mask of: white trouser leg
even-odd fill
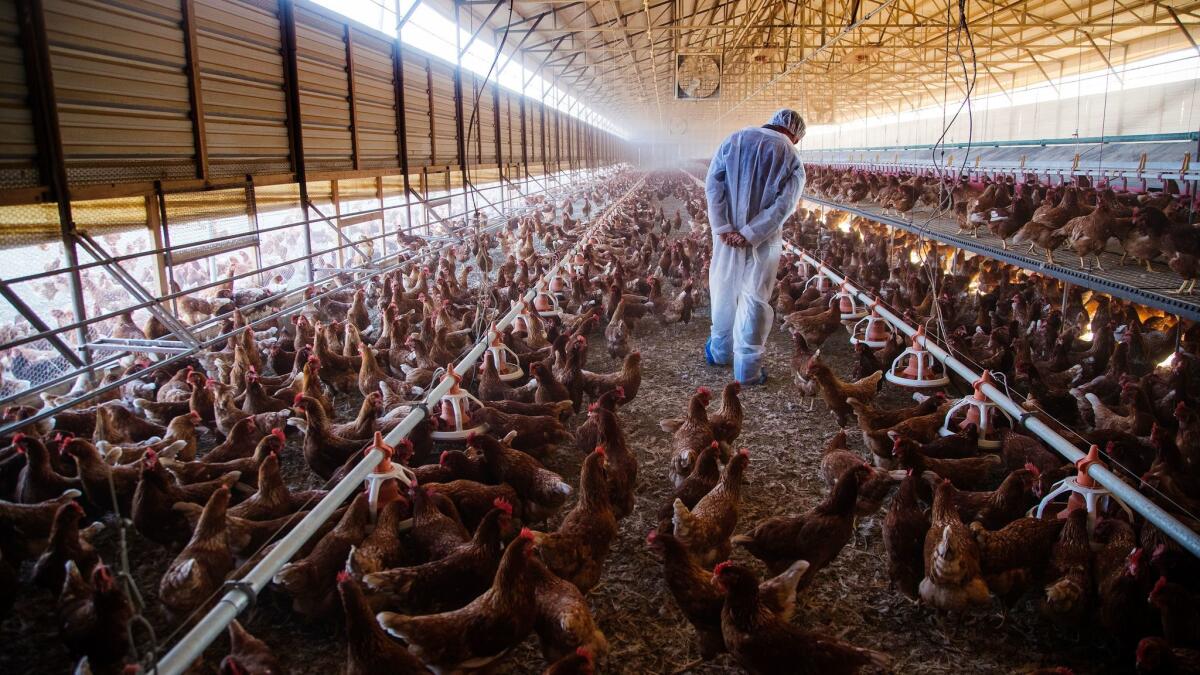
[[[747,249],[738,249],[726,245],[714,234],[713,254],[709,270],[709,286],[712,324],[708,348],[711,355],[718,364],[726,365],[732,362],[734,351],[734,328],[748,254]]]
[[[765,345],[774,319],[774,312],[769,300],[775,284],[782,246],[779,239],[773,238],[747,251],[745,267],[736,286],[739,295],[736,312],[736,324],[734,330],[734,376],[739,382],[752,383],[759,381]]]

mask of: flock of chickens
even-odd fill
[[[819,346],[842,328],[835,288],[822,292],[792,265],[784,267],[777,288],[776,313],[793,334],[795,383],[804,395],[820,396],[843,428],[856,421],[868,458],[847,449],[845,430],[830,439],[821,456],[821,475],[831,487],[830,499],[800,519],[771,519],[735,540],[775,569],[797,557],[810,561],[810,571],[851,537],[851,519],[877,513],[896,483],[881,527],[892,583],[903,594],[942,611],[961,612],[990,605],[994,595],[1005,610],[1030,597],[1050,625],[1108,631],[1122,659],[1146,673],[1200,672],[1200,608],[1196,603],[1198,561],[1152,524],[1103,502],[1091,523],[1081,498],[1051,505],[1044,520],[1027,515],[1058,480],[1075,475],[1077,469],[1016,425],[1000,420],[990,436],[1000,441],[995,451],[980,450],[978,418],[945,420],[952,402],[939,392],[905,409],[883,409],[874,404],[883,376],[906,345],[897,333],[879,351],[858,343],[855,370],[844,380],[820,361]],[[956,249],[937,249],[909,234],[858,218],[838,228],[839,213],[823,223],[818,213],[801,210],[790,225],[790,239],[822,253],[822,260],[902,313],[912,325],[934,326],[959,358],[1007,383],[1027,410],[1080,445],[1101,447],[1108,463],[1147,496],[1195,530],[1200,528],[1200,424],[1200,330],[1173,317],[1097,294]],[[939,434],[944,422],[957,434]]]
[[[701,188],[678,172],[640,176],[627,172],[442,253],[425,252],[418,265],[321,299],[302,315],[230,339],[225,348],[156,370],[102,400],[88,401],[0,440],[0,610],[7,613],[18,593],[50,592],[62,639],[82,672],[121,672],[133,659],[131,620],[160,609],[172,626],[187,625],[210,607],[227,580],[239,578],[414,407],[416,402],[552,264],[554,255],[579,244],[563,275],[549,281],[560,311],[543,295],[500,338],[510,359],[487,352],[476,370],[450,374],[483,403],[459,410],[443,400],[398,447],[384,449],[416,477],[411,485],[388,479],[373,502],[359,489],[275,577],[267,592],[288,601],[298,620],[344,624],[347,673],[484,671],[535,634],[549,673],[594,673],[611,649],[587,602],[639,491],[638,451],[630,447],[621,418],[642,387],[641,356],[632,343],[661,323],[690,321],[712,252]],[[737,447],[745,416],[736,382],[719,392],[698,388],[678,418],[660,420],[669,444],[670,498],[661,503],[646,544],[661,558],[663,583],[694,630],[702,659],[726,653],[752,673],[847,673],[888,667],[890,656],[791,622],[798,598],[853,539],[856,521],[880,513],[889,574],[897,591],[936,610],[958,613],[1031,598],[1052,625],[1103,626],[1145,673],[1200,672],[1197,561],[1161,532],[1110,505],[1092,522],[1074,502],[1043,520],[1025,515],[1054,482],[1076,470],[1021,429],[999,429],[1000,449],[980,451],[978,427],[964,419],[948,437],[938,433],[951,402],[940,392],[902,409],[881,405],[882,374],[905,345],[895,334],[880,351],[858,344],[855,372],[844,378],[820,358],[821,346],[844,329],[832,292],[806,282],[790,257],[782,263],[773,306],[796,346],[791,362],[799,394],[822,400],[842,427],[815,458],[828,494],[810,510],[740,523],[741,489],[755,478],[751,452]],[[919,242],[862,220],[847,233],[802,209],[785,232],[917,323],[936,323],[954,350],[1028,395],[1028,410],[1106,450],[1151,498],[1186,521],[1200,509],[1200,333],[1176,320],[996,263],[932,248],[916,262],[902,256]],[[143,608],[116,560],[102,560],[92,539],[100,528],[122,527],[123,517],[142,539],[176,554],[158,580],[157,607]],[[280,673],[294,665],[235,621],[220,671],[234,675]],[[543,463],[556,452],[582,458],[577,490]],[[607,374],[588,370],[589,345],[599,343],[623,367]],[[302,490],[283,476],[298,464],[323,487]],[[462,444],[435,443],[433,433],[474,428]],[[662,209],[668,196],[685,203],[691,223]],[[28,418],[37,408],[16,406],[4,411],[6,424]],[[236,303],[225,315],[229,329],[246,323]],[[852,449],[846,426],[861,430],[863,452]],[[766,578],[743,562],[742,552],[764,563]],[[615,203],[588,228],[592,209]]]
[[[1111,186],[1093,190],[1085,177],[1078,177],[1073,184],[1045,185],[1031,178],[1019,183],[1010,176],[981,179],[980,183],[943,181],[927,176],[812,167],[809,188],[821,197],[844,203],[872,202],[901,215],[910,212],[917,204],[949,210],[958,222],[959,230],[976,236],[982,228],[1000,239],[1005,250],[1010,242],[1044,250],[1048,262],[1054,263],[1054,252],[1065,244],[1079,256],[1081,268],[1088,269],[1087,257],[1094,256],[1096,268],[1102,270],[1100,255],[1113,239],[1120,243],[1122,265],[1130,258],[1152,271],[1151,261],[1161,259],[1184,280],[1176,293],[1192,293],[1200,274],[1200,228],[1195,227],[1194,208],[1187,198],[1180,195],[1176,181],[1165,180],[1161,191],[1140,193],[1114,190]]]

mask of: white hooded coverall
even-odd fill
[[[805,173],[798,149],[785,134],[767,128],[746,128],[733,134],[723,142],[711,161],[705,185],[714,247],[709,276],[712,324],[708,352],[713,361],[724,366],[733,362],[735,379],[744,383],[757,383],[761,376],[761,363],[774,314],[770,301],[782,249],[782,224],[796,209],[805,181]],[[719,236],[730,231],[740,233],[751,245],[747,248],[736,248],[725,245]]]

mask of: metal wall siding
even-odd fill
[[[351,35],[354,72],[354,89],[358,131],[359,156],[362,166],[375,168],[398,167],[399,146],[397,133],[396,98],[392,59],[392,48],[391,43],[352,29]]]
[[[458,164],[457,147],[457,127],[454,100],[453,66],[436,61],[430,60],[430,67],[432,78],[432,96],[433,108],[431,116],[433,123],[435,144],[433,161],[434,165],[454,165]]]
[[[210,172],[217,177],[253,173],[258,168],[267,171],[284,171],[288,167],[289,148],[286,121],[286,103],[283,88],[284,75],[279,17],[260,6],[238,0],[194,0],[199,68]]]
[[[301,118],[304,138],[304,152],[306,161],[318,169],[352,168],[351,112],[343,25],[318,14],[302,5],[296,7],[296,34]]]
[[[401,48],[404,72],[404,96],[406,135],[409,168],[433,165],[429,102],[430,98],[428,83],[428,59],[411,50]]]
[[[31,112],[28,106],[23,56],[19,44],[16,6],[14,0],[1,0],[0,5],[0,188],[24,187],[35,186],[40,182],[34,163],[37,152]]]
[[[89,194],[148,190],[151,181],[162,180],[167,191],[190,190],[196,177],[214,179],[223,186],[244,176],[289,174],[296,171],[289,134],[287,74],[280,0],[41,0],[59,129],[70,184],[91,186]],[[558,154],[575,159],[584,151],[581,123],[560,114],[471,73],[463,74],[461,110],[467,119],[457,120],[453,65],[400,45],[404,85],[398,93],[393,58],[396,48],[390,37],[346,21],[306,0],[287,0],[295,9],[297,90],[305,170],[318,175],[325,171],[398,169],[403,146],[410,171],[458,165],[461,159],[472,165],[514,165],[524,157],[532,164],[554,164]],[[37,190],[17,190],[47,186],[48,176],[38,175],[37,150],[15,0],[0,0],[0,193],[11,202],[36,199]],[[459,157],[459,126],[469,133],[465,159]],[[596,134],[596,144],[611,155],[615,149],[607,135]],[[402,102],[404,140],[401,146],[397,106]],[[198,166],[198,147],[203,147],[208,167]],[[195,34],[190,55],[184,29]],[[190,4],[189,24],[185,26],[184,11]]]
[[[117,182],[128,179],[159,179],[182,178],[195,173],[195,158],[185,66],[179,2],[140,2],[122,6],[85,0],[45,0],[44,9],[61,134],[69,179],[72,183]]]

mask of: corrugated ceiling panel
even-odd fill
[[[131,180],[185,178],[195,175],[195,158],[179,4],[173,0],[137,0],[118,6],[91,0],[45,0],[44,9],[68,179],[73,183],[124,182]]]
[[[198,57],[210,173],[216,176],[288,171],[290,167],[280,21],[273,2],[237,0],[194,0],[195,8]]]
[[[311,169],[347,169],[352,167],[352,149],[348,79],[346,65],[346,44],[344,38],[344,24],[333,21],[303,6],[296,6],[297,60],[305,161]]]
[[[457,131],[454,98],[453,66],[432,59],[430,63],[432,78],[432,94],[433,110],[432,115],[434,143],[434,164],[441,165],[458,164],[456,137]]]
[[[354,79],[360,165],[365,168],[399,167],[399,155],[394,77],[391,42],[352,29],[352,51],[354,66]]]

